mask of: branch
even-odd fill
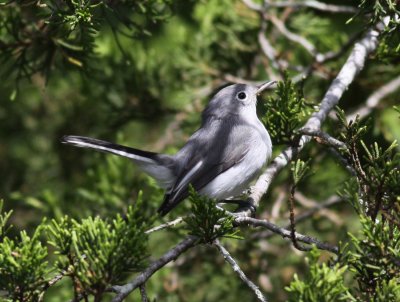
[[[336,13],[356,13],[360,11],[356,8],[351,6],[341,5],[333,5],[311,0],[307,0],[305,1],[301,1],[295,2],[295,1],[267,2],[267,7],[285,8],[288,7],[300,8],[305,7],[327,12]],[[254,10],[261,11],[263,10],[263,6],[254,2],[250,0],[243,0],[243,3],[251,9]]]
[[[359,39],[363,32],[364,31],[358,31],[350,36],[350,37],[341,47],[338,51],[330,51],[326,53],[322,54],[317,54],[315,58],[317,63],[321,63],[319,64],[325,63],[329,61],[332,61],[340,57],[353,45],[355,41]]]
[[[305,220],[304,216],[309,217],[310,213],[310,209],[314,215],[317,211],[319,215],[324,216],[330,220],[337,225],[343,224],[343,220],[337,212],[332,210],[328,209],[328,207],[343,201],[343,198],[336,195],[332,196],[326,200],[323,204],[319,203],[316,201],[307,197],[300,192],[296,192],[295,199],[298,202],[303,206],[309,209],[301,214],[296,216],[295,222]]]
[[[145,284],[144,282],[141,286],[140,284],[140,290],[141,298],[142,302],[149,302],[149,301],[146,291]]]
[[[152,263],[138,275],[135,279],[128,283],[124,285],[120,286],[116,285],[109,290],[118,294],[112,299],[112,302],[120,302],[124,299],[134,290],[142,285],[157,271],[163,267],[168,263],[178,258],[180,255],[196,245],[197,241],[197,237],[189,236],[173,248],[167,252],[157,260]]]
[[[333,147],[336,149],[345,149],[347,148],[345,144],[341,141],[320,130],[316,129],[318,130],[307,128],[302,128],[297,131],[301,134],[307,135],[309,136],[316,137],[318,142],[319,143]]]
[[[362,105],[352,113],[347,116],[347,120],[355,120],[357,114],[361,119],[365,117],[370,114],[372,110],[376,108],[379,104],[379,102],[387,96],[399,89],[400,89],[400,75],[381,87],[369,96],[365,104]]]
[[[321,102],[319,111],[313,114],[303,128],[307,128],[319,130],[322,124],[325,120],[328,114],[338,103],[343,94],[354,80],[356,75],[363,69],[366,59],[376,48],[378,44],[378,37],[384,26],[381,22],[379,25],[369,29],[361,40],[355,44],[346,62],[337,76],[331,84]],[[262,175],[258,179],[256,183],[251,189],[249,200],[254,206],[258,207],[261,198],[267,191],[273,179],[292,159],[294,155],[301,151],[310,140],[310,136],[303,136],[300,140],[298,146],[291,146],[287,148],[271,162]],[[389,21],[389,17],[385,17],[385,21]]]
[[[266,220],[261,220],[249,217],[239,217],[235,219],[235,223],[239,225],[249,225],[257,227],[261,226],[266,228],[273,232],[282,236],[282,237],[290,239],[291,237],[291,232],[284,228],[278,226]],[[331,244],[324,243],[310,236],[303,235],[297,232],[296,231],[295,236],[296,240],[309,244],[314,244],[318,249],[325,250],[329,251],[333,253],[338,254],[339,250],[338,247],[330,245]]]
[[[232,267],[234,271],[238,274],[240,278],[249,288],[253,290],[257,297],[259,301],[266,302],[268,301],[256,285],[250,280],[247,277],[241,269],[235,260],[225,248],[220,244],[219,240],[214,240],[214,244],[223,256],[226,262],[228,262]]]
[[[267,58],[268,58],[272,65],[272,67],[279,71],[279,72],[282,78],[283,74],[283,70],[287,68],[289,63],[284,60],[281,60],[277,58],[277,53],[276,51],[270,42],[267,38],[265,34],[265,32],[267,28],[266,16],[264,13],[260,13],[261,20],[261,25],[260,29],[258,33],[258,42],[261,48],[261,49]]]
[[[317,142],[321,144],[329,146],[328,150],[334,155],[351,175],[357,176],[356,170],[352,166],[349,162],[348,159],[343,156],[340,151],[348,149],[345,143],[339,140],[320,130],[315,130],[307,128],[302,128],[297,132],[313,137],[315,137]]]
[[[42,291],[39,296],[38,299],[39,302],[43,301],[45,292],[51,287],[61,280],[63,277],[71,273],[71,270],[62,270],[61,273],[55,276],[50,280],[46,282],[41,290]]]
[[[292,7],[299,8],[304,7],[311,8],[322,11],[334,13],[356,13],[360,11],[356,8],[351,6],[341,5],[333,5],[311,0],[307,0],[305,1],[297,2],[293,1],[289,1],[273,2],[269,3],[270,8],[271,7],[283,7],[281,8]]]
[[[145,234],[149,234],[163,229],[167,228],[171,226],[174,226],[184,221],[182,217],[180,217],[174,220],[160,225],[152,228],[146,231],[145,230]]]
[[[343,202],[342,198],[336,195],[330,197],[326,200],[320,203],[319,203],[314,207],[298,215],[296,215],[295,222],[296,224],[306,220],[321,210],[328,208],[339,203]],[[250,234],[250,239],[261,239],[259,238],[267,239],[271,237],[277,233],[271,232],[273,231],[267,230],[269,231],[264,231],[255,233],[251,235]],[[287,229],[291,226],[288,224],[283,228]]]
[[[310,54],[314,58],[317,53],[317,51],[313,44],[307,40],[307,39],[288,30],[283,22],[273,15],[269,15],[268,18],[272,23],[287,39],[291,41],[299,44],[310,53]]]

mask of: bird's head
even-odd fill
[[[261,94],[264,91],[268,89],[274,88],[276,81],[269,81],[259,85],[235,84],[225,87],[218,91],[210,101],[207,107],[203,112],[203,119],[207,119],[211,117],[222,118],[228,115],[232,115],[255,114],[256,112],[257,96]]]

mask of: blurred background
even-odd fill
[[[13,209],[12,224],[16,226],[14,232],[24,229],[31,230],[44,219],[60,218],[66,215],[79,219],[91,216],[111,217],[126,210],[142,190],[144,203],[143,213],[151,220],[162,201],[163,191],[128,160],[60,144],[60,137],[68,134],[83,135],[116,142],[145,150],[174,154],[200,125],[200,112],[216,90],[227,83],[281,79],[281,74],[262,48],[262,36],[267,37],[276,52],[276,60],[289,63],[288,77],[293,79],[303,72],[297,66],[313,66],[312,71],[299,78],[297,84],[310,106],[318,105],[327,88],[342,66],[353,44],[345,45],[366,29],[371,18],[355,17],[360,0],[324,1],[355,8],[351,13],[334,13],[306,7],[270,7],[271,17],[264,22],[258,11],[251,8],[250,1],[222,0],[187,1],[146,1],[109,1],[110,9],[95,2],[77,1],[17,1],[0,7],[0,180],[0,198],[4,200],[6,209]],[[254,301],[254,295],[236,276],[214,248],[201,246],[185,254],[175,262],[157,273],[147,284],[150,297],[162,301]],[[296,273],[301,276],[306,264],[304,254],[292,248],[289,242],[253,229],[242,229],[243,240],[223,240],[250,279],[254,280],[272,301],[286,301],[287,295],[284,289]],[[298,190],[296,211],[300,213],[335,195],[349,175],[329,152],[312,144],[304,150],[303,158],[311,158],[312,172]],[[399,60],[391,57],[383,47],[372,57],[340,102],[341,107],[349,114],[363,105],[371,94],[400,74]],[[339,202],[333,206],[308,218],[296,227],[299,231],[333,243],[340,242],[349,231],[354,232],[359,228],[355,213],[349,205]],[[400,140],[399,115],[391,108],[400,102],[399,89],[383,99],[365,118],[369,118],[368,143],[377,141],[386,146],[395,139]],[[288,221],[289,168],[280,174],[263,200],[256,216],[286,225]],[[149,236],[151,257],[159,256],[181,239],[185,229],[178,227]],[[319,53],[342,52],[337,58],[317,65],[306,48],[287,38],[279,28],[281,22],[288,30],[305,38],[313,44]],[[72,297],[67,280],[58,284],[45,298],[49,301],[65,301]],[[156,223],[173,219],[188,212],[191,206],[186,201],[164,219],[156,218]],[[326,131],[334,133],[337,122],[334,117],[326,122]],[[259,101],[260,116],[266,112],[265,104]],[[285,146],[275,144],[274,155]],[[137,301],[137,292],[126,301]]]

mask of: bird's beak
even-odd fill
[[[258,86],[257,87],[257,95],[261,94],[264,90],[270,89],[274,89],[276,85],[274,85],[278,82],[276,81],[270,81],[266,82]]]

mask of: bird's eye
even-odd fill
[[[239,92],[237,96],[238,99],[243,100],[247,97],[246,93],[242,91],[243,92]]]

